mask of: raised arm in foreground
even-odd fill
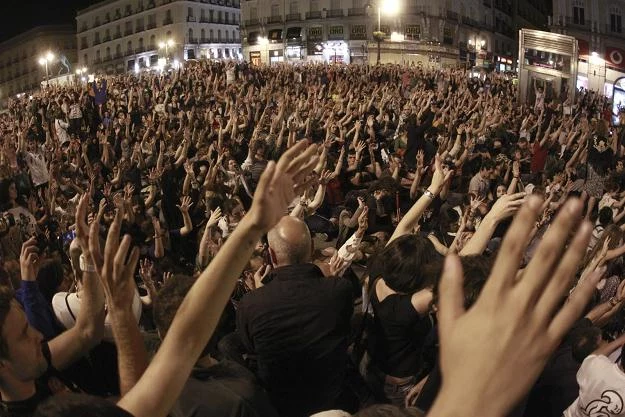
[[[578,199],[568,201],[544,237],[531,261],[518,280],[517,273],[535,223],[540,214],[541,199],[532,196],[520,211],[510,227],[487,282],[477,302],[466,312],[463,306],[463,271],[458,257],[454,254],[447,257],[440,286],[440,300],[439,323],[443,385],[427,417],[459,416],[472,417],[503,417],[527,393],[560,341],[585,307],[601,274],[596,272],[577,288],[567,303],[562,304],[585,252],[592,230],[592,224],[581,220],[582,204]],[[568,242],[572,230],[575,236]]]
[[[251,209],[235,229],[209,266],[204,270],[182,304],[158,352],[148,368],[133,389],[117,403],[136,417],[165,417],[178,396],[194,365],[216,327],[223,309],[230,297],[236,282],[261,236],[273,227],[283,215],[287,207],[301,187],[305,186],[308,175],[316,165],[317,160],[316,146],[306,147],[305,142],[300,142],[287,151],[277,163],[270,162],[260,179]]]

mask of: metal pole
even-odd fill
[[[48,65],[48,61],[47,57],[45,61],[46,75],[46,87],[49,87],[49,80]]]

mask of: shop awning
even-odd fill
[[[301,37],[302,28],[300,27],[289,27],[287,30],[286,35],[286,39],[289,40],[296,39],[300,39]]]
[[[250,45],[255,45],[259,42],[258,41],[259,32],[255,31],[253,32],[249,32],[248,36],[247,37],[247,43]]]
[[[268,33],[268,40],[271,42],[282,42],[282,29],[273,29],[275,30],[270,30]]]

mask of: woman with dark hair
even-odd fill
[[[370,347],[372,373],[377,381],[372,381],[374,386],[383,385],[384,398],[394,404],[402,405],[405,396],[416,382],[416,377],[423,369],[423,352],[426,339],[433,326],[433,321],[429,314],[432,297],[432,288],[436,277],[435,273],[429,274],[428,269],[433,272],[439,268],[427,268],[440,257],[429,240],[417,235],[406,235],[396,239],[380,252],[370,266],[371,294],[371,305],[374,314],[373,327],[375,337]]]
[[[386,247],[373,259],[369,266],[369,283],[370,303],[373,310],[373,333],[375,337],[369,349],[372,361],[368,378],[373,386],[383,386],[382,393],[378,393],[387,401],[400,406],[404,404],[405,397],[418,380],[417,376],[424,372],[423,352],[427,338],[433,326],[430,310],[432,299],[432,288],[440,270],[441,258],[431,241],[418,235],[412,234],[424,212],[443,190],[451,178],[451,173],[443,169],[440,157],[436,155],[432,180],[429,186],[398,224]]]

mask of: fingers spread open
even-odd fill
[[[514,283],[515,278],[519,265],[527,246],[527,242],[539,213],[538,213],[543,200],[538,197],[533,196],[527,200],[513,221],[505,236],[500,250],[494,265],[489,279],[484,288],[484,292],[496,291],[492,298],[497,299],[503,289],[511,287]]]
[[[102,254],[100,247],[99,233],[100,227],[99,222],[100,221],[96,220],[91,223],[89,233],[89,250],[91,254],[92,259],[98,271],[101,271],[103,265],[103,261]]]
[[[307,142],[304,140],[298,142],[286,151],[279,160],[277,165],[277,169],[279,172],[283,172],[287,171],[291,164],[296,158],[298,156],[302,153],[305,148],[306,150]]]
[[[131,239],[129,235],[125,235],[122,240],[116,253],[114,257],[114,261],[115,267],[120,271],[122,270],[126,260],[127,254],[131,244]]]
[[[571,231],[576,229],[581,219],[580,215],[582,208],[581,202],[576,199],[570,199],[564,206],[547,232],[538,247],[524,274],[524,277],[519,284],[519,287],[531,304],[537,299],[550,280],[550,277],[554,277],[553,269],[557,266],[557,260],[559,260],[569,238]],[[585,246],[582,250],[582,255],[585,248]],[[585,227],[583,231],[587,231]]]
[[[592,233],[592,225],[588,222],[583,222],[558,266],[553,274],[549,274],[546,278],[548,282],[544,291],[540,295],[540,299],[535,309],[535,314],[542,320],[551,320],[552,316],[567,292],[571,287],[572,281],[578,268],[580,263],[584,257],[590,237]]]
[[[104,255],[106,263],[108,259],[112,260],[116,254],[119,244],[119,237],[121,226],[121,221],[124,213],[123,206],[117,210],[113,221],[109,229],[105,246],[105,251]]]
[[[268,192],[268,191],[276,170],[276,163],[273,161],[269,161],[266,167],[259,180],[257,187],[255,191],[255,196],[261,196]]]
[[[453,326],[453,324],[464,312],[464,297],[462,284],[464,279],[462,265],[458,256],[454,254],[446,256],[444,267],[441,278],[439,292],[439,309],[438,313],[440,336],[441,340],[444,340],[446,336]]]
[[[567,332],[573,324],[580,316],[588,304],[598,282],[604,273],[600,270],[596,270],[573,291],[568,301],[556,315],[548,328],[548,333],[553,344],[558,343]]]

